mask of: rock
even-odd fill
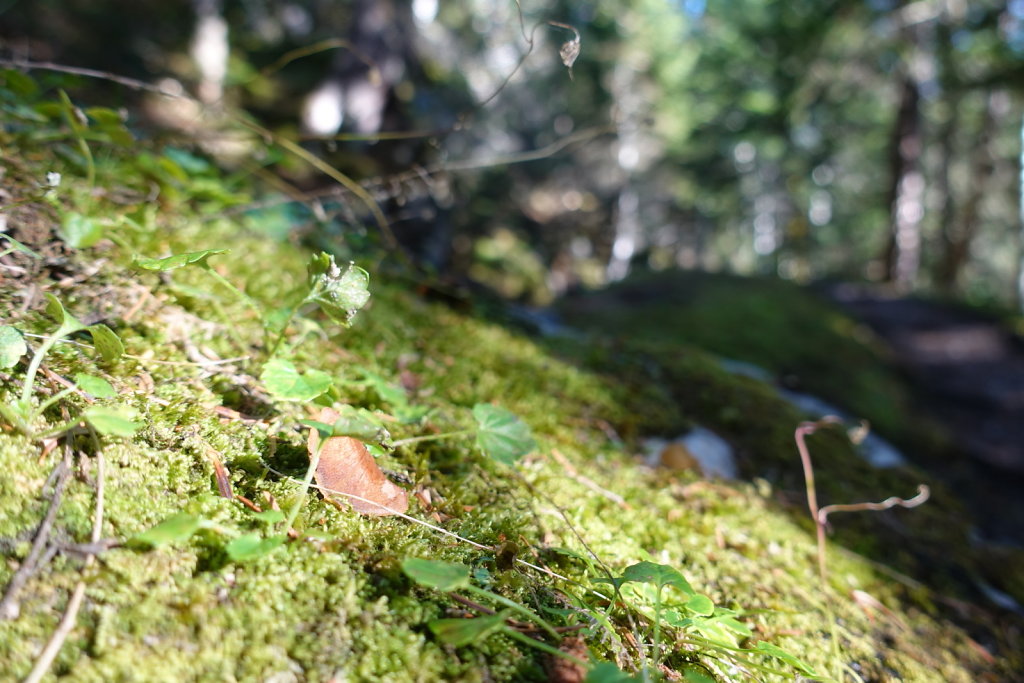
[[[723,439],[713,432],[703,427],[697,426],[685,435],[670,442],[660,439],[649,439],[644,443],[648,451],[647,463],[652,466],[660,466],[675,470],[699,470],[705,478],[714,478],[734,479],[738,477],[738,469],[732,447]]]

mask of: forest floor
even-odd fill
[[[191,151],[136,144],[116,111],[89,109],[87,130],[67,98],[11,110],[19,124],[0,131],[3,214],[0,302],[0,680],[493,681],[752,681],[1014,681],[1022,669],[1021,614],[991,598],[983,583],[1024,603],[1023,550],[976,542],[961,491],[930,475],[924,464],[961,458],[941,426],[919,414],[902,378],[881,359],[881,341],[834,307],[789,282],[693,273],[637,273],[630,281],[568,302],[579,334],[545,338],[493,319],[479,299],[442,299],[416,274],[396,267],[355,232],[317,233],[333,254],[311,254],[301,236],[329,228],[261,209],[253,188]],[[808,513],[808,488],[793,433],[806,417],[778,388],[820,396],[863,418],[908,456],[906,464],[880,469],[861,456],[844,425],[825,426],[808,440],[819,502],[841,504],[912,495],[920,483],[930,484],[933,498],[916,509],[837,515],[827,542]],[[333,498],[336,486],[321,484],[310,430],[357,437],[375,449],[373,461],[408,493],[408,515],[366,516]],[[673,438],[697,426],[715,432],[735,450],[738,477],[718,480],[695,468],[653,468],[640,457],[649,438]],[[773,376],[767,380],[730,371],[723,358],[760,366]],[[327,405],[348,412],[332,425],[308,420]]]
[[[954,440],[970,457],[955,466],[939,469],[943,478],[966,491],[980,519],[985,535],[993,540],[1024,545],[1024,413],[1024,343],[998,319],[962,305],[926,299],[894,296],[881,289],[846,285],[831,288],[829,296],[855,317],[868,325],[891,348],[894,363],[904,371],[923,407],[946,425]]]

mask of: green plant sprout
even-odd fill
[[[94,348],[105,362],[113,362],[125,353],[121,339],[104,324],[85,325],[66,311],[55,295],[47,294],[46,313],[60,324],[52,334],[46,336],[34,353],[24,376],[20,398],[8,403],[0,403],[0,416],[19,432],[33,439],[49,438],[72,428],[84,419],[100,433],[121,436],[131,435],[139,426],[124,409],[101,406],[91,406],[78,416],[57,427],[37,433],[32,425],[43,412],[74,392],[83,391],[99,398],[112,398],[117,395],[112,386],[103,379],[83,374],[76,375],[76,383],[33,406],[33,397],[36,376],[46,356],[55,344],[78,332],[85,331],[92,336]],[[13,326],[0,326],[0,367],[12,367],[29,351],[21,333]]]
[[[163,258],[135,257],[134,264],[141,269],[158,272],[167,272],[190,266],[198,266],[231,292],[263,321],[263,352],[267,360],[263,365],[261,377],[269,393],[281,400],[306,402],[314,399],[330,390],[334,381],[325,373],[312,369],[300,372],[288,358],[276,357],[282,346],[289,326],[306,305],[315,304],[323,313],[336,322],[349,326],[355,315],[369,300],[369,274],[353,264],[343,271],[336,263],[333,255],[321,252],[311,257],[307,265],[307,288],[298,303],[282,312],[266,313],[259,303],[209,266],[208,259],[213,256],[226,253],[228,249],[207,249],[199,251],[179,253]],[[236,343],[245,350],[247,344],[236,334]],[[219,315],[225,320],[229,319],[214,301]],[[280,317],[280,322],[270,320]]]
[[[270,553],[284,543],[286,535],[271,535],[265,537],[255,533],[242,533],[237,529],[194,515],[182,512],[172,516],[130,539],[126,545],[152,549],[187,541],[200,530],[208,530],[228,539],[224,547],[225,554],[232,562],[245,562]],[[254,518],[263,523],[273,524],[283,519],[283,514],[275,509],[254,514]]]
[[[737,619],[738,612],[716,606],[708,596],[697,592],[679,571],[670,566],[646,561],[641,561],[626,568],[620,577],[591,579],[595,583],[609,583],[623,596],[633,598],[641,612],[652,621],[653,635],[651,666],[644,665],[641,673],[644,681],[651,680],[651,672],[658,672],[662,647],[661,642],[662,624],[697,634],[696,638],[690,638],[689,642],[705,650],[713,650],[745,666],[787,676],[786,672],[766,667],[750,660],[748,655],[765,655],[782,660],[808,677],[821,678],[809,665],[777,646],[761,642],[751,649],[739,648],[739,640],[751,637],[753,633],[750,628]],[[681,600],[665,601],[665,588],[673,588]],[[644,584],[654,589],[650,592],[626,584]],[[649,611],[645,604],[652,604]]]
[[[403,572],[417,584],[455,595],[460,590],[498,603],[507,608],[494,614],[470,619],[453,618],[437,619],[428,623],[428,628],[443,642],[456,646],[462,646],[484,639],[493,633],[500,632],[518,641],[551,655],[563,658],[582,666],[588,666],[587,662],[524,634],[508,625],[506,620],[510,614],[515,613],[536,624],[557,642],[562,639],[556,628],[539,616],[521,605],[500,595],[474,585],[470,581],[471,568],[461,564],[407,557],[402,563]]]

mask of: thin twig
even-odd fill
[[[61,504],[63,493],[71,471],[70,462],[70,446],[65,446],[65,456],[54,468],[56,481],[48,510],[36,533],[31,550],[9,582],[0,605],[0,619],[15,619],[20,615],[19,593],[27,582],[45,563],[40,561],[49,539],[57,513]]]
[[[184,97],[180,92],[141,81],[107,72],[92,69],[63,65],[51,62],[42,62],[19,59],[0,59],[0,66],[20,68],[30,70],[46,70],[74,75],[79,75],[92,78],[114,82],[134,90],[142,90],[169,97],[176,98]]]
[[[615,503],[620,507],[624,509],[632,509],[628,503],[622,496],[602,487],[588,477],[579,474],[575,468],[561,452],[553,448],[550,452],[552,457],[561,465],[568,475],[583,486]]]
[[[63,644],[74,627],[81,604],[84,598],[86,583],[81,578],[75,586],[60,622],[23,683],[38,683],[46,674]],[[96,544],[100,542],[104,511],[105,471],[105,460],[96,433],[92,432],[93,439],[96,444],[96,462],[97,466],[96,483],[96,496],[91,543]],[[87,553],[83,569],[89,569],[95,558],[95,554]]]

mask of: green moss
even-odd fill
[[[940,427],[924,422],[910,410],[911,398],[905,386],[883,360],[868,331],[806,289],[782,280],[680,271],[643,272],[605,290],[572,297],[561,304],[561,311],[572,325],[608,336],[661,346],[684,344],[704,349],[719,356],[758,364],[793,388],[817,394],[870,421],[874,428],[900,444],[927,442],[932,450],[945,446]]]

